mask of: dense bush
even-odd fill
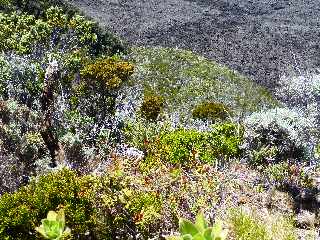
[[[85,235],[88,230],[91,234],[95,231],[97,212],[94,206],[94,187],[97,183],[95,179],[89,176],[79,178],[73,172],[66,170],[41,177],[36,181],[12,194],[4,194],[0,199],[0,216],[1,220],[0,235],[2,239],[37,239],[34,228],[39,225],[41,219],[45,217],[48,211],[60,208],[64,208],[66,213],[67,223],[72,229],[74,235],[80,237]]]
[[[2,0],[0,7],[0,12],[11,14],[16,11],[17,12],[21,12],[25,14],[32,15],[39,21],[42,19],[46,20],[48,9],[57,8],[58,7],[65,18],[70,19],[76,16],[80,21],[79,16],[83,14],[77,10],[74,6],[63,0]],[[92,30],[96,36],[96,41],[90,45],[90,52],[95,55],[102,54],[114,54],[120,52],[124,52],[128,49],[121,40],[111,33],[99,27],[98,23],[94,23],[91,21],[87,21],[91,23]]]
[[[142,104],[140,108],[141,116],[150,121],[155,121],[159,118],[158,117],[163,110],[164,105],[164,101],[163,97],[156,95],[148,95],[144,97]]]
[[[78,176],[71,170],[64,169],[38,178],[25,187],[12,194],[5,193],[0,199],[0,235],[1,239],[40,239],[40,236],[36,234],[35,227],[39,226],[41,219],[45,218],[48,212],[52,210],[64,209],[66,217],[66,225],[70,227],[74,239],[127,239],[130,235],[137,236],[140,234],[150,235],[149,228],[156,224],[156,220],[159,219],[162,203],[161,198],[154,192],[144,192],[133,187],[132,179],[115,176],[106,177],[82,176]],[[129,228],[133,232],[128,232]]]
[[[255,113],[245,119],[246,132],[245,137],[245,142],[244,146],[247,151],[249,157],[249,161],[254,165],[258,165],[272,163],[276,163],[289,160],[302,160],[308,158],[310,153],[310,149],[312,145],[310,133],[314,126],[310,120],[304,118],[297,113],[291,110],[278,108],[279,109],[273,109],[265,112]]]
[[[221,124],[213,125],[212,130],[207,132],[203,132],[191,129],[179,129],[168,132],[160,136],[152,142],[146,144],[147,160],[152,162],[152,158],[158,158],[155,156],[160,155],[162,159],[174,164],[180,164],[184,165],[193,164],[198,161],[210,163],[217,163],[217,161],[223,161],[236,156],[239,156],[240,152],[239,147],[242,141],[242,129],[237,125],[230,123]]]
[[[30,53],[35,54],[43,54],[45,50],[51,50],[51,48],[59,48],[66,51],[66,48],[73,49],[83,47],[92,47],[97,40],[97,35],[94,30],[94,23],[79,15],[75,15],[69,19],[67,15],[64,14],[62,9],[57,7],[49,7],[45,13],[46,15],[44,19],[38,19],[33,15],[29,15],[21,13],[15,12],[8,14],[4,13],[0,13],[0,28],[3,29],[0,34],[1,51],[14,51],[20,54]]]
[[[47,148],[40,134],[40,124],[41,118],[39,114],[29,109],[27,106],[19,104],[15,101],[0,101],[0,151],[3,161],[2,160],[1,174],[3,178],[0,185],[0,193],[7,191],[14,191],[23,181],[23,176],[28,176],[31,174],[42,172],[46,170],[46,166],[50,161],[50,156]]]
[[[205,102],[198,105],[193,109],[192,114],[193,118],[197,118],[203,120],[210,120],[214,122],[218,120],[225,120],[230,114],[231,113],[229,108],[222,103],[210,102]]]

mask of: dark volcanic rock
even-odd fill
[[[274,89],[279,76],[284,73],[315,69],[320,65],[320,6],[318,0],[160,0],[72,0],[73,3],[104,26],[106,26],[133,45],[144,46],[143,45],[177,47],[192,50],[228,66],[252,78],[257,82]]]

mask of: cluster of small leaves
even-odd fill
[[[293,185],[309,188],[312,187],[312,180],[308,174],[305,171],[303,167],[293,163],[283,162],[282,163],[274,164],[267,166],[263,171],[270,181],[275,183],[280,186]]]
[[[142,104],[140,108],[141,116],[150,121],[155,121],[159,118],[158,117],[163,110],[164,104],[164,100],[161,96],[155,95],[148,95],[144,97]]]
[[[35,229],[40,225],[40,221],[46,216],[48,212],[63,209],[66,215],[65,224],[72,229],[72,236],[76,239],[84,239],[88,238],[99,239],[127,239],[129,235],[136,236],[143,233],[146,237],[153,233],[152,228],[159,227],[157,223],[161,216],[162,206],[162,200],[158,193],[154,191],[150,191],[146,192],[139,188],[136,188],[139,183],[135,178],[118,175],[119,171],[114,169],[109,176],[98,177],[89,175],[79,176],[73,171],[67,169],[63,169],[37,178],[28,185],[11,194],[7,193],[3,194],[0,199],[0,235],[1,239],[15,240],[24,239],[38,239]],[[132,228],[132,232],[127,231]]]
[[[222,103],[210,102],[205,102],[198,105],[193,109],[192,114],[193,118],[197,118],[203,120],[210,120],[214,122],[218,120],[225,120],[230,114],[230,109]]]
[[[128,79],[128,78],[133,72],[133,65],[127,62],[123,61],[116,57],[111,57],[109,58],[104,58],[96,60],[95,62],[84,67],[81,71],[81,75],[88,85],[98,87],[110,91],[118,89],[124,81]]]
[[[0,197],[0,217],[2,220],[0,224],[0,235],[2,239],[36,239],[35,227],[39,226],[40,220],[45,217],[50,210],[56,210],[63,207],[66,213],[66,221],[69,227],[71,227],[75,236],[84,236],[87,231],[93,231],[96,223],[96,211],[94,207],[94,186],[98,184],[96,180],[90,176],[78,177],[74,172],[65,169],[56,173],[51,173],[47,175],[39,177],[39,179],[31,182],[28,186],[22,188],[12,194],[5,194]]]

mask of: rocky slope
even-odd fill
[[[106,26],[133,45],[142,46],[150,45],[155,46],[177,47],[194,51],[228,66],[250,77],[268,87],[274,89],[281,74],[288,73],[300,74],[305,70],[314,70],[319,66],[320,60],[319,52],[320,28],[320,8],[316,0],[202,0],[116,0],[72,0],[71,3],[78,7],[103,25]]]

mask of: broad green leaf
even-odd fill
[[[55,221],[57,217],[57,213],[53,211],[49,211],[47,215],[47,220],[51,221]]]
[[[180,219],[179,222],[179,229],[181,234],[183,235],[190,234],[192,236],[196,235],[199,231],[198,230],[192,222],[186,219]]]
[[[207,222],[204,216],[203,212],[199,212],[199,213],[196,217],[195,225],[201,233],[202,232],[208,227],[208,226]]]
[[[194,237],[193,235],[193,240],[205,240],[204,236],[200,233],[196,234]]]
[[[193,238],[191,234],[185,234],[187,235],[183,235],[182,238],[184,240],[193,240]]]
[[[213,239],[211,233],[212,235],[212,227],[210,227],[206,229],[203,234],[205,240],[212,240]]]

